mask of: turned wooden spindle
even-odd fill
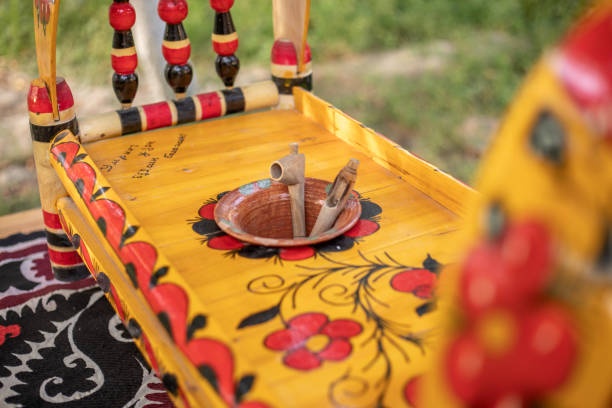
[[[281,38],[274,41],[271,53],[271,76],[279,91],[281,98],[280,108],[289,108],[293,106],[293,100],[292,91],[293,87],[301,87],[310,91],[312,90],[312,72],[311,51],[307,42],[305,46],[304,63],[304,68],[302,72],[298,72],[298,55],[293,42],[285,38]]]
[[[69,87],[63,78],[57,78],[58,120],[54,120],[53,115],[52,102],[45,82],[41,79],[32,80],[28,96],[28,105],[33,151],[48,247],[49,257],[54,275],[58,280],[67,281],[82,279],[89,274],[80,257],[62,227],[56,206],[57,200],[67,194],[57,175],[51,166],[48,155],[50,142],[59,131],[69,128],[74,134],[78,134],[78,125],[74,108],[74,101]]]
[[[190,56],[191,49],[190,42],[183,25],[182,22],[188,15],[188,6],[186,0],[160,0],[158,4],[158,13],[161,19],[166,23],[166,28],[162,48],[162,52],[167,64],[165,71],[165,79],[174,91],[176,99],[180,99],[185,97],[186,91],[193,78],[193,69],[191,65],[188,61]]]
[[[48,156],[49,143],[61,130],[70,129],[74,134],[78,134],[78,125],[74,108],[74,100],[69,87],[64,78],[56,78],[56,38],[59,9],[59,1],[53,3],[34,1],[34,27],[38,68],[40,77],[31,82],[27,100],[33,151],[47,241],[49,257],[54,275],[58,280],[69,281],[81,279],[87,276],[88,272],[82,261],[62,227],[56,206],[57,199],[67,194],[55,172],[51,167]]]
[[[315,237],[330,229],[334,224],[337,218],[344,208],[345,204],[353,190],[353,187],[356,179],[359,162],[357,159],[350,159],[346,166],[338,173],[332,185],[311,232],[309,237]]]
[[[215,61],[216,70],[226,87],[230,88],[233,87],[235,80],[240,68],[240,62],[238,58],[235,54],[239,44],[238,35],[235,29],[230,10],[234,3],[234,0],[210,0],[210,5],[215,11],[215,15],[214,28],[212,36],[212,42],[214,50],[218,54]]]
[[[270,171],[272,179],[287,185],[289,190],[292,219],[293,233],[293,238],[303,237],[306,236],[304,200],[305,164],[305,155],[298,153],[298,144],[293,142],[290,146],[290,154],[272,163]]]
[[[112,79],[112,83],[115,94],[124,109],[130,107],[136,95],[138,87],[138,77],[135,71],[138,64],[137,55],[132,34],[131,29],[135,22],[136,16],[135,10],[128,0],[114,0],[109,9],[109,21],[114,30],[113,41],[111,56],[111,61],[114,72]]]
[[[294,85],[312,91],[312,72],[311,51],[307,41],[310,4],[310,0],[273,0],[274,34],[275,41],[271,51],[271,68],[272,78],[279,90],[280,98],[279,108],[288,109],[294,106],[292,91]]]

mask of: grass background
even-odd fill
[[[357,118],[464,181],[469,181],[496,122],[518,87],[522,78],[545,47],[557,40],[586,5],[586,0],[312,0],[309,40],[313,52],[315,93]],[[111,71],[109,57],[112,29],[109,25],[107,11],[110,1],[62,0],[58,36],[58,63],[64,75],[81,83],[109,86]],[[32,3],[25,0],[0,0],[0,59],[33,77],[36,73],[32,27]],[[243,67],[268,64],[272,41],[271,0],[237,0],[231,11],[240,37],[239,56]],[[195,67],[209,66],[215,57],[210,45],[213,14],[208,2],[190,0],[190,14],[185,23],[192,45],[192,57]],[[436,55],[436,45],[444,44],[443,63],[439,68],[408,76],[396,70],[376,70],[386,53],[404,49]],[[0,215],[38,205],[36,191],[22,194],[0,191]],[[342,62],[365,54],[365,66],[347,77],[342,70]],[[317,76],[317,66],[326,66],[326,75]]]

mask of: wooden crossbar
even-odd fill
[[[174,101],[165,101],[111,112],[79,120],[80,140],[84,143],[134,133],[224,116],[234,113],[245,112],[278,105],[279,96],[277,86],[271,81],[262,81],[250,85],[200,94]]]

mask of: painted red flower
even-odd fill
[[[398,273],[391,279],[391,285],[395,290],[403,292],[409,292],[422,299],[427,299],[432,298],[437,281],[437,275],[426,269],[417,269],[415,270],[406,270]]]
[[[418,405],[417,403],[422,382],[422,376],[412,377],[405,385],[404,388],[404,397],[407,402],[413,407],[417,407]]]
[[[348,339],[361,333],[362,329],[361,325],[353,320],[345,319],[329,320],[327,316],[321,313],[305,313],[291,319],[288,323],[286,329],[279,330],[267,336],[263,344],[271,350],[286,351],[283,361],[285,365],[295,369],[306,371],[319,367],[323,360],[340,361],[349,356],[352,350],[352,346]]]

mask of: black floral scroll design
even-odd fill
[[[410,292],[424,301],[413,310],[419,317],[435,310],[436,301],[433,290],[428,285],[436,282],[441,265],[428,254],[420,268],[402,264],[385,251],[383,257],[375,256],[369,258],[358,252],[363,262],[353,264],[334,260],[323,254],[319,254],[328,264],[320,267],[296,266],[304,271],[296,281],[290,281],[285,277],[278,274],[267,274],[252,279],[247,285],[247,289],[250,293],[263,295],[278,294],[278,303],[243,318],[238,325],[238,330],[266,323],[278,318],[286,329],[292,316],[286,316],[288,309],[292,314],[300,309],[298,294],[305,290],[314,290],[319,300],[330,307],[343,307],[352,306],[352,313],[363,315],[372,332],[359,346],[363,347],[374,342],[376,352],[363,366],[354,368],[343,376],[330,384],[328,394],[330,402],[338,407],[344,405],[337,396],[345,386],[354,388],[359,384],[363,385],[363,393],[367,393],[367,380],[358,376],[357,372],[361,371],[365,375],[380,361],[385,368],[384,373],[376,382],[380,385],[375,404],[381,408],[384,404],[384,399],[392,377],[393,366],[388,347],[394,347],[408,363],[411,359],[404,346],[409,343],[424,352],[423,342],[426,333],[413,331],[411,325],[397,321],[382,315],[378,310],[390,309],[390,305],[376,293],[374,284],[385,277],[390,278],[389,282],[393,289],[402,292]],[[414,279],[422,279],[420,283]],[[332,277],[339,278],[331,281]]]

